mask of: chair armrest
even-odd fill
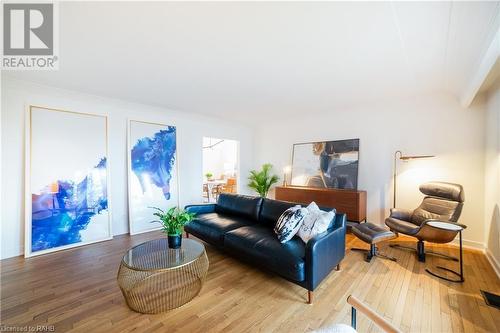
[[[344,258],[345,254],[346,214],[338,214],[339,216],[336,225],[341,225],[310,239],[306,245],[305,251],[306,289],[313,291],[319,284],[334,268]]]
[[[405,209],[391,208],[390,212],[390,217],[405,221],[410,221],[413,211],[411,210]]]
[[[363,314],[385,332],[390,333],[400,333],[401,331],[372,309],[368,306],[355,297],[350,294],[347,299],[347,303],[351,305],[355,309]],[[356,323],[356,318],[352,319],[352,323]],[[356,312],[352,312],[355,317]]]
[[[199,204],[197,205],[189,205],[185,206],[185,210],[188,212],[197,214],[203,214],[216,212],[215,211],[216,204]]]

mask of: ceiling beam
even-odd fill
[[[460,100],[462,106],[466,108],[470,106],[472,102],[480,90],[488,75],[494,67],[498,59],[500,59],[500,27],[496,33],[492,41],[484,55],[481,60],[481,61],[468,86],[462,94]]]

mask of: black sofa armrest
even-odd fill
[[[306,278],[306,288],[312,292],[321,282],[340,262],[344,258],[345,254],[346,214],[336,214],[334,227],[330,229],[325,233],[316,236],[307,242],[305,252]]]
[[[346,227],[347,223],[347,218],[345,213],[339,213],[337,212],[334,217],[333,220],[334,221],[329,224],[331,224],[331,228],[330,226],[329,230],[333,230],[339,228]]]
[[[216,212],[215,211],[216,204],[198,204],[196,205],[189,205],[185,206],[185,210],[188,212],[197,214],[203,214]]]

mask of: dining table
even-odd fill
[[[209,180],[204,183],[207,185],[208,192],[207,196],[208,200],[208,202],[212,202],[211,201],[211,196],[213,193],[213,189],[217,186],[224,185],[228,182],[225,180]],[[216,199],[214,198],[212,198],[212,199]],[[215,203],[215,200],[214,201]]]

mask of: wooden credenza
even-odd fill
[[[275,199],[293,202],[307,205],[314,200],[319,206],[329,208],[334,208],[339,212],[346,213],[348,221],[363,222],[366,218],[366,199],[367,195],[366,191],[348,190],[324,188],[301,187],[293,186],[279,186],[275,188]]]

